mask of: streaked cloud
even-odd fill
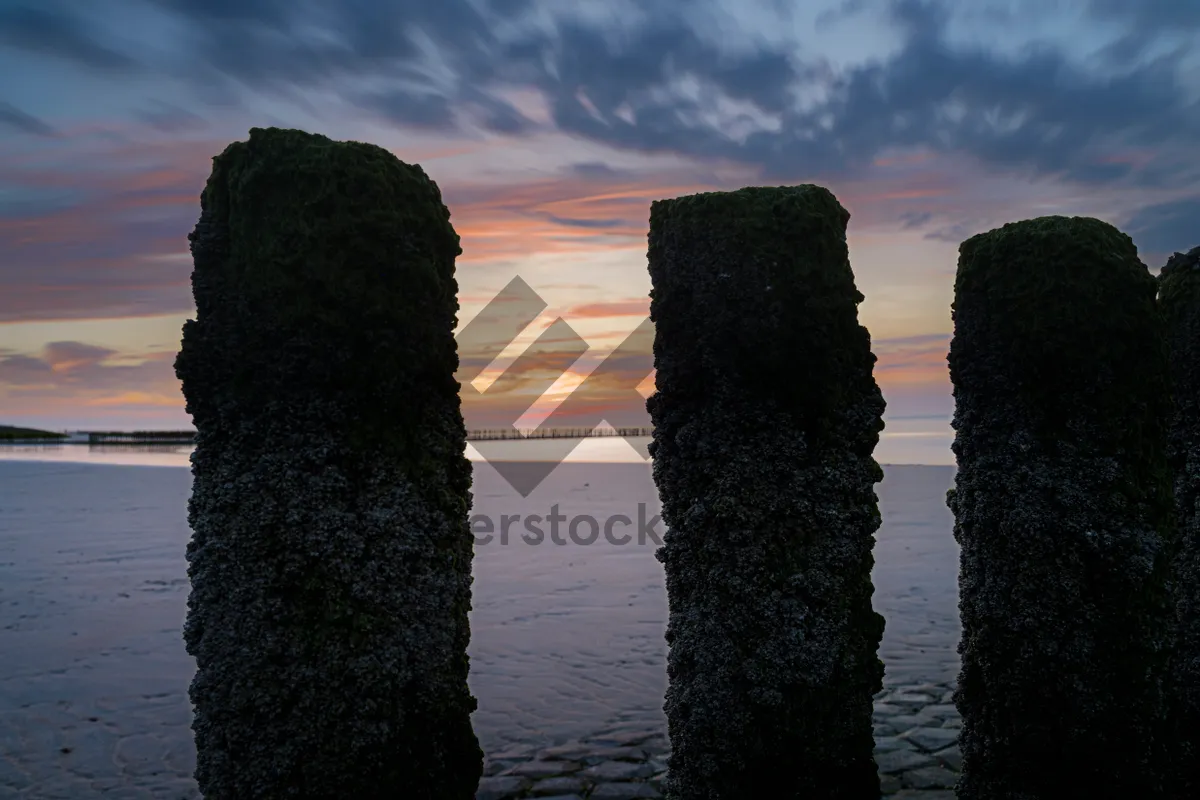
[[[551,306],[506,354],[511,362],[560,315],[592,348],[544,393],[539,414],[554,406],[645,315],[647,210],[654,199],[750,185],[816,182],[829,186],[852,213],[849,248],[879,360],[876,370],[896,419],[950,408],[944,362],[955,249],[968,236],[1014,219],[1048,213],[1096,215],[1129,231],[1152,269],[1195,242],[1200,201],[1200,5],[1178,0],[979,0],[821,0],[804,4],[759,0],[439,0],[205,0],[10,0],[0,5],[0,75],[20,75],[0,95],[0,400],[6,417],[67,419],[81,407],[106,419],[184,419],[168,357],[178,332],[139,343],[101,333],[85,320],[127,320],[130,331],[149,331],[147,320],[178,320],[192,312],[187,242],[212,157],[252,126],[282,125],[378,143],[426,169],[440,186],[464,247],[458,266],[463,320],[469,319],[516,274],[526,278]],[[529,358],[527,372],[508,378],[514,410],[561,365]]]

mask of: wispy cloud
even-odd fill
[[[252,126],[275,124],[382,143],[404,160],[422,164],[440,186],[465,250],[458,264],[464,318],[516,273],[528,276],[595,348],[615,346],[646,307],[645,253],[649,203],[659,198],[757,184],[819,182],[832,188],[852,214],[849,234],[855,271],[873,303],[904,322],[878,325],[876,374],[895,414],[948,408],[944,332],[955,245],[972,234],[1023,216],[1056,213],[1097,215],[1127,229],[1151,266],[1193,245],[1200,198],[1200,6],[1175,0],[980,0],[816,0],[805,5],[762,0],[613,0],[552,3],[535,0],[297,0],[107,0],[10,0],[0,6],[0,71],[21,77],[0,105],[0,324],[191,313],[187,241],[213,157]],[[183,414],[166,356],[55,338],[0,354],[0,385],[6,412],[87,407],[98,413]],[[515,410],[558,366],[536,361],[507,387]],[[600,356],[589,352],[543,395],[559,398]],[[886,338],[900,331],[928,331],[929,337]]]
[[[38,136],[47,137],[54,136],[56,132],[54,128],[46,122],[23,111],[10,103],[0,101],[0,126],[5,126],[18,132]]]

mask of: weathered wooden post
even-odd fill
[[[686,196],[651,204],[649,246],[657,392],[647,403],[654,423],[653,470],[668,531],[657,557],[664,563],[669,601],[667,716],[672,749],[666,786],[672,800],[739,800],[743,798],[878,798],[880,786],[873,757],[872,709],[884,670],[877,655],[884,619],[872,610],[873,534],[881,522],[873,486],[883,475],[873,456],[885,403],[873,377],[869,334],[857,320],[858,293],[849,262],[845,234],[849,214],[826,188],[805,185]]]
[[[953,307],[954,333],[948,358],[955,399],[957,477],[948,497],[960,550],[961,671],[955,701],[964,721],[960,739],[964,763],[956,794],[960,799],[1163,796],[1163,681],[1173,617],[1167,585],[1175,513],[1165,449],[1170,399],[1165,335],[1155,304],[1156,285],[1130,238],[1109,224],[1090,218],[1052,216],[1018,222],[972,237],[961,244]]]
[[[1175,253],[1159,275],[1159,304],[1167,327],[1175,407],[1169,437],[1168,452],[1173,474],[1179,535],[1171,582],[1176,602],[1177,637],[1168,691],[1168,708],[1175,722],[1173,738],[1177,746],[1174,790],[1179,798],[1200,797],[1200,246],[1185,253]]]
[[[472,544],[468,523],[470,473],[457,387],[455,257],[462,251],[437,187],[418,166],[404,164],[382,148],[289,130],[255,129],[215,158],[192,241],[196,319],[186,323],[176,369],[198,433],[189,520],[195,535],[186,549],[192,586],[184,636],[198,669],[192,685],[198,783],[205,796],[217,798],[472,798],[482,769],[482,754],[469,721],[476,704],[467,687]]]

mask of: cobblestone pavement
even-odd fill
[[[581,740],[541,749],[515,748],[489,754],[476,800],[522,800],[529,797],[545,800],[634,800],[660,797],[669,749],[664,732],[618,725]],[[912,800],[952,800],[961,759],[956,742],[960,720],[951,699],[951,686],[923,683],[888,687],[875,698],[875,750],[883,797]]]

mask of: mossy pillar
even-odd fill
[[[472,540],[467,521],[471,477],[457,387],[455,257],[462,251],[437,187],[418,166],[404,164],[380,147],[281,129],[255,129],[215,158],[191,241],[196,319],[186,323],[176,369],[198,433],[188,518],[194,533],[186,551],[192,588],[183,636],[198,669],[191,687],[199,789],[211,798],[394,798],[466,800],[474,796],[483,760],[469,717],[476,705],[467,687]]]
[[[1200,797],[1200,246],[1186,253],[1176,253],[1159,273],[1159,303],[1167,328],[1173,386],[1174,406],[1168,449],[1173,475],[1178,518],[1179,539],[1174,562],[1172,587],[1175,594],[1178,630],[1167,703],[1175,721],[1178,766],[1176,792],[1178,797]]]
[[[849,262],[845,231],[849,215],[826,188],[806,185],[693,195],[652,203],[648,249],[657,391],[647,403],[654,424],[653,469],[667,531],[657,557],[664,564],[669,604],[667,718],[672,749],[666,786],[672,800],[740,800],[744,798],[878,798],[880,786],[873,757],[872,708],[884,671],[877,655],[884,619],[872,610],[872,549],[880,518],[874,486],[883,476],[873,457],[885,403],[873,377],[869,332],[857,322],[858,293]]]
[[[1008,798],[1161,797],[1163,789],[1163,680],[1173,617],[1167,586],[1175,516],[1165,447],[1170,400],[1165,335],[1155,304],[1156,285],[1129,237],[1107,223],[1088,218],[1051,216],[1009,224],[962,242],[956,279],[949,366],[956,404],[954,423],[958,472],[947,501],[956,518],[954,534],[960,546],[961,668],[955,702],[962,716],[960,800]]]

